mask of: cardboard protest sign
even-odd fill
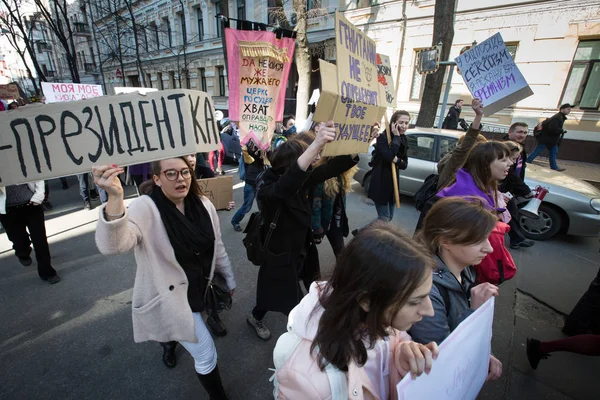
[[[385,111],[386,106],[377,75],[377,56],[375,42],[369,38],[361,31],[352,25],[343,15],[336,11],[335,19],[336,33],[336,66],[319,59],[322,85],[321,95],[319,99],[313,119],[317,121],[326,121],[333,120],[336,128],[336,138],[334,142],[327,144],[323,151],[323,156],[331,156],[366,152],[369,148],[371,127],[376,122],[380,121]]]
[[[392,75],[391,66],[390,60],[388,56],[381,54],[377,54],[377,64],[378,80],[382,87],[381,93],[385,101],[386,106],[389,108],[396,108],[396,101],[395,97],[396,93]]]
[[[262,149],[268,148],[278,120],[282,122],[285,97],[285,91],[287,83],[295,45],[295,40],[290,38],[277,39],[273,32],[261,31],[245,31],[226,28],[225,33],[227,49],[229,93],[229,118],[238,123],[241,143],[244,144],[251,139]]]
[[[9,100],[13,100],[21,97],[20,96],[19,90],[17,85],[13,83],[14,84],[6,84],[0,85],[0,99]]]
[[[456,64],[473,97],[480,99],[484,106],[484,115],[488,116],[533,94],[531,90],[507,49],[500,33],[496,34],[465,52],[455,59]]]
[[[133,87],[132,87],[116,87],[114,88],[115,94],[120,94],[137,93],[144,94],[158,91],[158,89],[156,88]]]
[[[60,102],[73,101],[103,96],[102,85],[69,83],[63,83],[41,82],[42,88],[47,104],[51,103]]]
[[[212,178],[197,180],[204,194],[213,204],[217,210],[226,209],[233,198],[233,176],[229,175],[230,176],[223,176]]]
[[[216,123],[214,107],[209,96],[204,92],[178,89],[155,92],[144,95],[134,94],[102,97],[74,102],[26,107],[0,113],[0,171],[0,186],[71,175],[90,171],[92,165],[107,164],[129,165],[200,152],[212,151],[218,148],[220,137]]]
[[[456,328],[442,343],[439,348],[439,356],[434,362],[429,376],[424,374],[413,381],[409,373],[397,386],[398,400],[425,399],[469,400],[476,399],[487,377],[491,350],[492,327],[494,312],[494,298],[492,297]]]

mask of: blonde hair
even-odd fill
[[[323,190],[325,195],[330,198],[334,198],[340,191],[341,188],[345,194],[352,192],[352,183],[353,177],[358,170],[358,166],[354,166],[340,175],[341,181],[336,177],[328,179],[324,183]],[[324,157],[320,159],[317,165],[319,166],[325,164],[331,157]]]
[[[511,154],[516,153],[521,153],[523,148],[519,143],[512,141],[506,141],[503,143],[505,143],[509,150]]]

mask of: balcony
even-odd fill
[[[97,72],[97,68],[95,64],[91,63],[84,63],[84,69],[86,73],[90,74],[95,73]]]
[[[87,24],[80,22],[75,22],[74,25],[74,32],[72,32],[76,35],[85,36],[90,36],[91,32]]]
[[[52,51],[52,46],[48,43],[44,41],[38,41],[37,44],[38,52],[48,52]]]

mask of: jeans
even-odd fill
[[[394,215],[395,203],[396,202],[392,201],[384,205],[375,204],[378,217],[378,218],[387,222],[393,221],[392,220]]]
[[[242,206],[238,210],[234,215],[231,221],[232,225],[238,225],[242,221],[245,216],[251,209],[256,195],[256,191],[254,186],[246,183],[244,187],[244,198]]]
[[[558,152],[558,145],[551,146],[547,146],[543,144],[538,144],[532,152],[527,159],[527,163],[532,163],[535,158],[540,155],[545,148],[547,148],[549,153],[549,160],[550,168],[554,170],[559,169],[556,160]]]
[[[56,272],[51,265],[51,258],[46,234],[43,207],[40,205],[26,205],[24,206],[7,208],[7,214],[0,214],[0,222],[4,227],[8,238],[13,244],[13,248],[17,257],[21,259],[26,259],[30,256],[32,243],[34,245],[39,277],[48,278],[56,275]]]
[[[78,174],[77,176],[79,184],[80,192],[81,199],[85,202],[90,202],[90,191],[88,181],[88,173]],[[100,197],[101,203],[106,203],[108,200],[108,196],[107,192],[103,189],[96,185],[96,189]]]

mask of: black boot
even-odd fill
[[[207,317],[206,323],[210,330],[215,336],[219,336],[220,337],[224,336],[228,333],[227,332],[226,328],[223,323],[218,316],[218,314],[214,313],[213,315],[209,315],[208,319]]]
[[[228,398],[223,387],[217,364],[217,366],[208,374],[204,375],[197,373],[198,378],[206,391],[208,393],[211,400],[227,400]]]
[[[163,353],[162,360],[165,365],[169,368],[174,368],[177,361],[175,351],[177,345],[177,341],[171,341],[169,342],[162,342],[160,343],[163,348]]]

